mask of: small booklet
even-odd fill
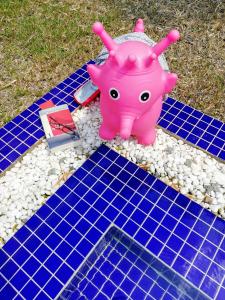
[[[48,145],[50,149],[54,151],[59,149],[61,150],[78,145],[80,142],[80,137],[78,131],[72,118],[71,114],[69,110],[68,105],[63,105],[55,106],[50,100],[42,106],[40,106],[42,110],[39,113],[40,117],[45,133]]]

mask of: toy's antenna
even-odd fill
[[[158,56],[164,52],[171,44],[176,42],[180,37],[180,35],[178,31],[176,30],[171,30],[168,35],[164,38],[152,48],[153,52]]]
[[[144,23],[142,19],[138,19],[136,23],[133,31],[136,32],[144,32]]]
[[[105,30],[103,26],[100,22],[95,22],[92,28],[94,33],[100,37],[102,41],[105,46],[109,51],[114,50],[117,48],[117,45],[107,32]]]

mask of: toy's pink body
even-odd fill
[[[163,96],[171,91],[175,85],[177,80],[176,74],[165,72],[160,65],[157,58],[168,46],[179,38],[179,33],[175,30],[171,31],[166,38],[152,48],[140,41],[127,41],[119,45],[115,43],[105,31],[101,23],[96,22],[93,26],[93,31],[98,34],[109,51],[109,57],[102,66],[88,65],[88,71],[93,81],[99,88],[101,92],[100,101],[101,112],[103,119],[99,132],[101,138],[108,140],[112,139],[119,133],[122,138],[127,139],[132,135],[136,136],[140,144],[148,145],[154,143],[156,135],[155,127],[161,112]],[[134,31],[144,32],[143,20],[139,19],[136,24]]]

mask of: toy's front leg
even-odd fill
[[[155,142],[156,136],[156,129],[154,126],[153,128],[149,128],[149,130],[144,132],[144,133],[138,136],[137,137],[138,143],[144,145],[151,145]]]
[[[103,121],[100,127],[99,131],[99,135],[102,139],[107,140],[111,140],[116,136],[116,132],[111,129],[104,120]]]

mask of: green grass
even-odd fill
[[[180,80],[173,96],[206,112],[221,119],[225,120],[224,90],[224,69],[222,65],[224,61],[223,39],[224,29],[223,23],[224,15],[223,3],[219,1],[190,1],[180,0],[168,1],[164,0],[156,1],[144,0],[140,1],[122,0],[109,1],[61,0],[42,0],[37,1],[25,0],[0,0],[0,63],[1,67],[0,88],[0,125],[6,123],[38,98],[88,60],[95,57],[101,49],[102,45],[98,38],[91,33],[91,27],[94,21],[99,20],[103,22],[108,32],[114,37],[131,31],[135,20],[139,17],[144,17],[146,26],[146,33],[156,41],[165,36],[169,29],[175,27],[180,30],[182,38],[180,42],[169,49],[167,56],[171,70],[178,73]]]

